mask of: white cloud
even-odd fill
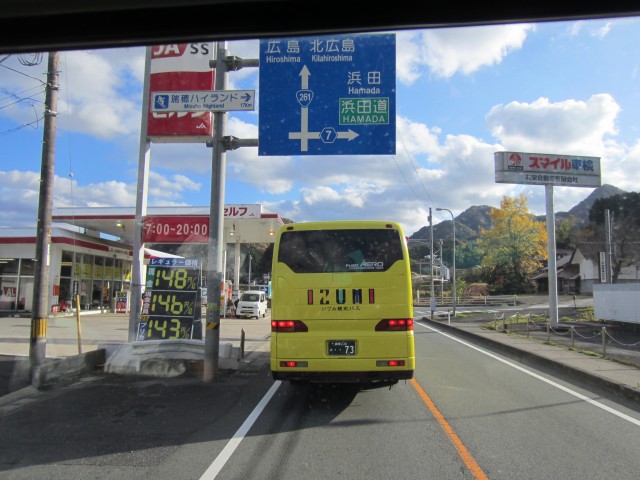
[[[426,224],[428,208],[445,207],[458,214],[472,205],[498,205],[503,195],[529,194],[529,208],[537,214],[545,213],[544,187],[495,184],[492,153],[499,150],[540,151],[602,157],[603,181],[627,190],[637,190],[637,167],[640,163],[640,142],[636,138],[629,147],[617,139],[622,105],[603,87],[581,99],[562,97],[552,100],[555,91],[536,94],[537,100],[525,102],[504,93],[485,117],[486,123],[472,133],[462,128],[453,133],[429,117],[398,112],[396,155],[259,157],[255,147],[244,147],[226,153],[226,181],[241,182],[246,192],[234,192],[239,197],[263,196],[265,208],[296,221],[336,218],[380,218],[399,221],[409,235]],[[54,202],[55,206],[135,206],[144,48],[71,52],[63,54],[58,126],[63,133],[82,133],[69,142],[71,149],[89,137],[103,139],[103,146],[116,144],[125,153],[110,152],[111,158],[100,157],[103,164],[116,161],[127,165],[127,172],[115,168],[106,176],[79,181],[57,176]],[[426,75],[443,78],[451,90],[460,88],[453,77],[494,67],[498,80],[505,57],[525,47],[527,38],[537,28],[532,24],[509,25],[404,31],[397,34],[397,70],[399,82],[410,86]],[[192,192],[202,193],[211,176],[212,149],[202,144],[151,144],[150,205],[184,205]],[[34,226],[38,199],[39,171],[0,171],[0,192],[2,204],[12,206],[0,213],[0,224],[17,226],[20,221]],[[41,87],[46,62],[29,78],[0,69],[0,82],[5,89],[20,91]],[[230,115],[227,124],[227,134],[245,139],[258,138],[257,117]],[[567,210],[590,193],[591,189],[557,188],[556,211]],[[258,58],[258,41],[234,41],[229,44],[229,53],[244,58]],[[28,105],[0,110],[0,114],[23,123],[43,107]],[[239,84],[257,82],[257,68],[246,68],[230,75],[230,89]],[[91,152],[82,149],[83,158],[72,158],[76,170],[92,171]],[[563,32],[572,27],[574,35],[587,31],[585,22],[573,22],[563,26]],[[485,125],[494,137],[481,139]],[[601,34],[610,32],[610,25],[600,23]]]
[[[142,78],[144,70],[144,49],[135,49],[128,48],[115,50],[77,51],[61,52],[59,56],[59,91],[57,99],[57,128],[61,131],[79,132],[96,138],[111,140],[119,136],[138,135],[141,119],[140,109],[142,85]],[[36,116],[42,117],[44,106],[44,88],[39,88],[46,79],[46,71],[48,64],[47,55],[43,55],[39,64],[28,67],[21,66],[18,62],[20,56],[13,56],[2,64],[12,69],[1,69],[0,80],[5,88],[19,93],[19,97],[25,98],[40,90],[35,102],[24,101],[17,104],[12,109],[6,109],[3,114],[15,119],[19,124],[33,121]],[[139,94],[130,98],[127,93],[132,85],[138,89]],[[24,72],[20,76],[16,71]]]
[[[37,221],[37,209],[39,193],[40,180],[40,176],[39,172],[26,172],[13,170],[11,171],[0,171],[0,204],[6,207],[0,209],[0,226],[9,227],[35,226]]]
[[[416,79],[423,66],[428,66],[435,76],[448,78],[458,73],[468,75],[482,68],[498,64],[512,51],[522,48],[527,34],[535,28],[533,24],[515,24],[511,25],[484,26],[456,28],[429,29],[418,32],[398,34],[399,61],[398,76],[401,81],[410,84]]]
[[[179,174],[169,175],[164,175],[151,171],[149,175],[149,193],[150,199],[148,203],[158,205],[183,205],[182,197],[185,192],[190,191],[196,191],[200,190],[201,184],[192,180],[184,175]],[[135,205],[135,196],[134,201],[132,205]]]
[[[113,57],[112,51],[75,51],[61,54],[61,88],[58,101],[60,115],[59,128],[85,133],[103,139],[112,139],[118,136],[138,135],[141,121],[140,104],[142,98],[129,98],[124,92],[133,80],[136,85],[139,77],[140,60],[144,61],[143,49],[127,49],[118,57]]]
[[[627,191],[639,191],[637,172],[640,165],[640,139],[635,144],[628,148],[616,149],[615,153],[605,156],[602,161],[603,183],[610,184]]]
[[[590,33],[591,36],[599,38],[603,38],[609,34],[612,28],[612,22],[606,22],[605,24],[597,28],[592,29]]]
[[[605,139],[617,133],[615,122],[621,108],[609,94],[595,94],[586,101],[570,100],[551,102],[546,98],[540,98],[531,103],[526,103],[514,101],[506,105],[498,105],[492,108],[485,118],[493,134],[504,146],[507,151],[514,151],[564,153],[578,155],[599,156],[605,151]]]
[[[212,155],[212,149],[201,143],[152,143],[150,147],[150,166],[151,170],[160,169],[174,171],[179,171],[192,174],[209,176],[211,171]]]

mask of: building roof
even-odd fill
[[[578,244],[572,256],[572,262],[576,251],[580,251],[580,253],[584,258],[593,262],[599,262],[599,253],[605,249],[605,245],[604,242],[583,242]]]
[[[571,251],[572,250],[564,249],[556,251],[558,259],[556,261],[556,265],[557,277],[561,277],[561,272],[568,268],[568,264],[569,265],[572,258]],[[548,278],[548,266],[545,266],[541,271],[529,278],[532,280],[537,280],[545,278]]]
[[[102,251],[125,259],[132,256],[131,245],[125,243],[103,238],[99,238],[63,228],[52,228],[51,233],[51,243],[71,245]],[[4,227],[0,227],[0,246],[5,245],[35,245],[37,238],[37,231],[35,227],[14,228]],[[145,258],[156,257],[178,257],[175,255],[145,247]]]
[[[606,248],[604,242],[584,242],[577,245],[576,250],[580,252],[584,258],[593,262],[598,264],[600,252],[604,252]],[[614,255],[618,254],[622,254],[624,257],[632,262],[640,260],[640,242],[626,242],[623,244],[614,244]],[[624,249],[621,253],[620,249]],[[571,259],[575,256],[575,252]]]
[[[91,232],[106,234],[132,246],[135,232],[136,216],[134,207],[66,207],[64,208],[55,208],[52,213],[52,222],[59,224],[67,225],[72,229],[81,228]],[[225,205],[224,232],[226,243],[233,243],[238,239],[243,243],[273,243],[275,239],[275,233],[279,228],[284,223],[278,214],[267,211],[260,205],[253,204],[245,205]],[[210,211],[209,207],[180,206],[168,207],[147,207],[147,217],[157,216],[164,217],[209,216]]]

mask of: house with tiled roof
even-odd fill
[[[571,260],[573,252],[571,249],[557,249],[556,254],[557,283],[558,293],[565,294],[571,294],[576,293],[579,288],[579,277],[578,267],[571,264]],[[539,293],[548,292],[548,268],[546,265],[541,271],[531,277],[531,280],[535,282]]]
[[[571,263],[578,267],[580,278],[580,293],[587,294],[593,294],[593,285],[605,283],[604,256],[606,250],[604,242],[583,242],[578,244],[572,256]],[[636,283],[640,281],[639,277],[640,263],[640,242],[628,242],[623,245],[615,245],[613,249],[613,261],[615,262],[617,258],[625,259],[615,280],[616,284],[631,283]],[[624,249],[624,252],[620,252],[619,249]],[[601,262],[601,255],[604,260]]]
[[[605,242],[583,242],[578,244],[574,250],[558,250],[556,261],[558,294],[593,294],[593,286],[606,283],[604,265],[601,261],[601,251],[604,256],[605,248]],[[614,281],[618,284],[639,282],[640,264],[640,242],[628,242],[623,245],[614,246],[613,259],[615,263],[617,253],[619,258],[624,258],[623,265]],[[531,278],[538,285],[538,292],[548,292],[548,271],[546,267]],[[624,248],[624,252],[617,251]]]

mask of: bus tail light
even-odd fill
[[[379,367],[404,367],[405,365],[405,360],[397,359],[398,360],[392,359],[394,360],[380,360],[376,361],[376,366]]]
[[[271,325],[271,331],[274,332],[281,333],[304,332],[308,332],[308,327],[302,321],[298,320],[272,320]]]
[[[282,368],[304,368],[308,367],[308,362],[306,361],[280,361],[278,365]]]
[[[375,331],[408,331],[413,330],[413,318],[407,319],[384,319],[379,322],[378,323],[375,328]]]

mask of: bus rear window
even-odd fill
[[[386,229],[339,229],[337,230],[307,230],[283,232],[279,241],[278,261],[287,264],[295,273],[352,272],[367,272],[386,271],[398,260],[403,258],[402,240],[398,231]]]

